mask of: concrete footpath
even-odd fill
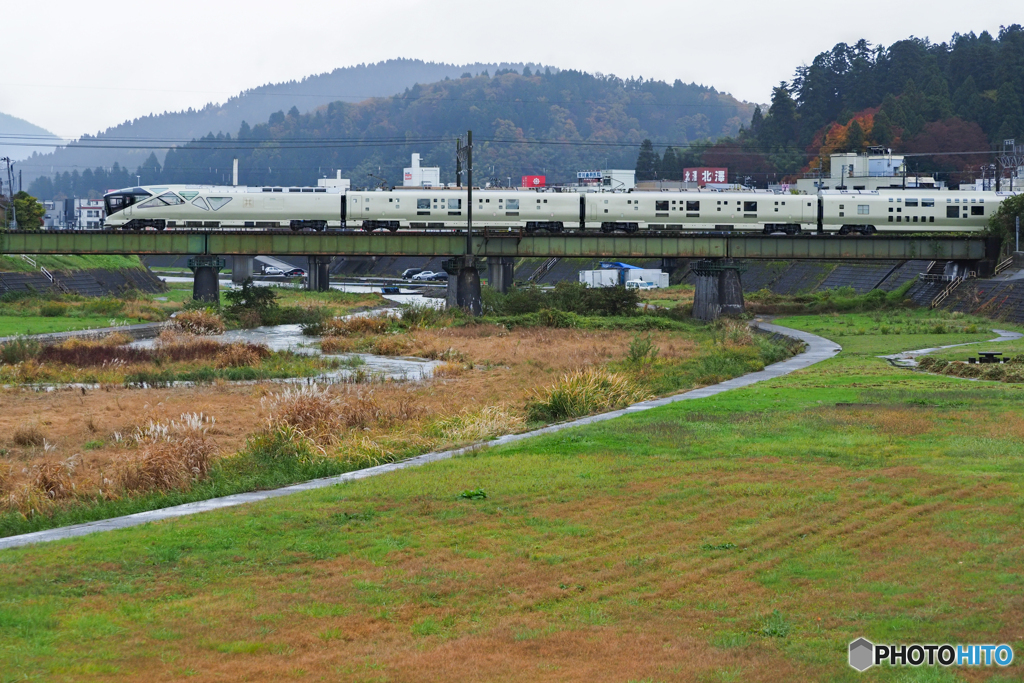
[[[529,432],[504,436],[493,440],[454,450],[429,453],[406,460],[301,483],[277,489],[238,494],[103,520],[8,537],[0,539],[0,549],[10,548],[86,535],[99,532],[136,526],[152,522],[250,503],[336,485],[448,459],[467,452],[520,441],[531,437],[604,421],[681,401],[704,398],[782,376],[831,358],[841,351],[841,347],[828,339],[805,332],[763,322],[755,322],[754,326],[766,332],[783,335],[805,343],[807,348],[803,352],[791,358],[769,366],[762,371],[751,373],[714,385],[671,396],[635,404],[623,409],[549,426]]]

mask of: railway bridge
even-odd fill
[[[459,288],[459,302],[479,311],[480,289],[477,259],[486,257],[492,286],[504,291],[511,282],[512,268],[516,257],[585,257],[620,260],[632,258],[662,258],[665,269],[673,270],[677,259],[698,259],[696,301],[706,301],[716,316],[718,310],[742,309],[739,259],[795,260],[910,260],[955,261],[980,274],[987,274],[994,265],[999,244],[980,237],[925,235],[844,236],[816,233],[792,236],[718,232],[606,234],[582,233],[540,234],[476,229],[471,236],[463,232],[419,232],[367,233],[357,230],[314,232],[180,229],[160,232],[86,231],[0,231],[0,254],[67,254],[188,255],[194,274],[194,297],[214,301],[218,296],[217,273],[224,265],[223,256],[233,256],[234,268],[251,272],[253,256],[307,256],[310,289],[327,289],[327,267],[334,256],[446,256],[452,259],[450,286]]]

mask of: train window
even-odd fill
[[[313,188],[313,191],[316,192],[320,193],[324,193],[326,192],[326,188]]]
[[[488,197],[485,201],[488,203],[490,202],[490,200]]]
[[[948,198],[946,199],[947,203],[951,203],[952,201],[952,199]]]
[[[914,207],[918,206],[918,200],[915,198],[907,198],[905,205],[909,207],[910,206],[914,206]]]
[[[210,209],[207,204],[203,197],[196,197],[192,202],[193,205],[205,211]]]
[[[304,193],[310,193],[314,191],[313,188],[303,188],[302,191]]]
[[[462,207],[461,203],[461,199],[448,199],[448,209],[460,210]]]
[[[918,217],[916,216],[913,217],[913,222],[918,222]]]
[[[430,199],[417,199],[417,209],[430,209]]]
[[[839,207],[840,210],[844,210],[845,209],[845,205],[844,204],[840,204]]]
[[[540,204],[541,202],[542,201],[538,198],[536,201],[537,204]]]
[[[807,204],[808,207],[811,207],[812,205],[809,201]]]
[[[934,216],[929,216],[929,221],[930,223],[934,223]]]
[[[289,192],[294,193],[302,192],[301,191],[301,189],[299,188],[289,188]]]
[[[273,192],[283,192],[283,188],[273,188]]]
[[[658,211],[669,211],[669,201],[665,200],[656,200],[655,205],[656,203],[655,210]]]
[[[631,200],[627,200],[627,204],[630,205],[632,204],[632,201]]]
[[[212,210],[216,211],[218,210],[230,202],[233,199],[230,197],[208,197],[207,200]]]
[[[891,213],[893,212],[893,207],[889,207],[888,211]]]
[[[984,215],[984,206],[971,206],[971,215]]]
[[[776,201],[774,202],[775,206],[777,206],[780,204],[778,203],[780,202]]]
[[[686,203],[686,211],[699,211],[700,205],[700,201],[689,201],[689,199]]]
[[[172,192],[168,192],[157,197],[155,197],[143,203],[139,207],[140,209],[159,208],[166,206],[171,206],[183,204],[186,202]]]
[[[891,197],[887,200],[891,203],[894,202],[894,198]]]
[[[510,199],[505,202],[505,206],[506,210],[519,210],[519,199]]]
[[[897,222],[902,222],[902,216],[897,216]]]
[[[545,199],[544,198],[543,203],[548,203],[548,201],[549,200]]]
[[[924,207],[934,207],[934,199],[930,199],[926,198],[921,200],[921,206]]]
[[[393,198],[389,198],[389,203],[392,203],[394,201]]]
[[[857,205],[857,213],[860,215],[865,215],[869,214],[869,205]]]
[[[947,206],[947,210],[946,217],[949,218],[959,218],[959,206]]]
[[[888,218],[888,222],[892,222],[894,221],[894,217],[893,216],[889,216]]]
[[[787,202],[783,201],[781,203],[784,207],[786,203]]]
[[[272,188],[266,187],[265,187],[261,189],[264,192],[272,192]]]
[[[972,204],[975,203],[976,203],[976,199],[972,198],[970,201]]]
[[[608,204],[609,203],[607,199],[605,199],[604,202],[604,204]]]
[[[749,211],[753,212],[757,211],[757,201],[743,201],[743,208],[744,212]]]

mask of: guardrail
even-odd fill
[[[994,270],[994,274],[998,274],[1002,271],[1006,269],[1013,264],[1013,257],[1010,257],[1001,262],[997,264]]]

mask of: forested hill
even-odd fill
[[[41,154],[21,164],[26,183],[40,174],[75,168],[110,167],[116,162],[122,167],[134,169],[145,161],[151,151],[131,147],[131,139],[191,140],[213,133],[235,133],[243,121],[264,122],[274,111],[290,109],[293,105],[303,113],[333,101],[357,102],[370,98],[394,95],[417,83],[430,83],[447,78],[457,78],[464,73],[476,74],[503,68],[537,67],[533,64],[489,64],[479,63],[459,65],[428,62],[411,59],[394,59],[377,63],[347,67],[293,81],[265,85],[245,91],[221,104],[211,103],[200,109],[154,114],[122,123],[94,136],[86,136],[80,145],[72,145],[50,154]],[[98,149],[96,143],[107,146]]]
[[[53,145],[47,147],[45,143],[49,140],[55,143],[61,142],[57,136],[47,130],[22,119],[0,112],[0,158],[9,157],[14,161],[18,161],[37,152],[45,152],[53,149]],[[29,142],[38,143],[37,147],[9,144],[3,144],[7,142]]]
[[[951,153],[994,149],[1007,138],[1024,141],[1024,29],[1016,24],[1002,28],[996,38],[986,32],[954,35],[948,43],[933,43],[925,39],[912,38],[877,48],[862,40],[854,45],[840,44],[816,57],[810,65],[798,68],[792,81],[774,88],[771,106],[764,116],[757,111],[746,134],[733,143],[733,173],[760,176],[807,171],[821,163],[828,171],[828,154],[837,151],[861,151],[872,143],[910,153],[935,153],[910,162],[914,170],[936,173],[952,182],[975,175],[979,164],[995,161],[992,155],[960,156]]]
[[[591,75],[573,71],[538,72],[525,68],[522,72],[504,70],[414,86],[399,95],[356,103],[335,102],[304,115],[297,108],[272,114],[267,122],[251,127],[244,123],[234,136],[212,136],[169,151],[162,167],[151,157],[142,172],[142,183],[229,183],[233,157],[240,158],[240,181],[250,185],[315,184],[317,177],[334,176],[339,169],[357,187],[375,185],[370,173],[400,185],[402,168],[409,165],[410,153],[420,152],[423,164],[441,166],[443,182],[455,181],[455,137],[473,129],[475,182],[482,183],[490,176],[504,183],[528,173],[546,174],[552,182],[574,181],[576,170],[634,166],[637,145],[645,138],[676,143],[736,134],[751,117],[754,107],[706,86]],[[43,178],[31,190],[39,196],[68,192],[72,178],[60,177],[55,184]],[[90,173],[94,186],[113,179]]]

